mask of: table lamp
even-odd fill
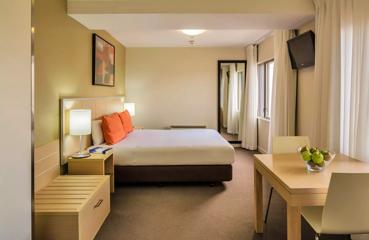
[[[82,145],[82,136],[91,134],[91,110],[87,109],[72,109],[74,110],[70,110],[70,119],[69,117],[70,123],[70,135],[75,136],[79,136],[80,138],[80,150],[72,155],[73,158],[85,158],[90,156],[91,155],[87,152],[83,152]]]
[[[135,116],[135,103],[124,103],[124,110],[127,110],[130,114],[131,116]]]

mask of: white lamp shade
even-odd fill
[[[87,109],[72,109],[74,110],[70,110],[70,135],[87,135],[91,134],[91,110]]]
[[[130,114],[131,116],[135,116],[135,103],[124,103],[124,110],[127,110]]]

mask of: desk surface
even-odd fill
[[[305,163],[300,157],[298,153],[291,154],[255,154],[255,165],[262,168],[267,172],[277,181],[286,188],[287,191],[294,194],[301,193],[327,193],[332,172],[359,173],[369,173],[369,163],[359,161],[344,155],[337,154],[335,159],[321,172],[308,172],[306,168]]]

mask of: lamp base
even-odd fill
[[[86,158],[90,156],[91,156],[91,154],[87,152],[76,152],[78,153],[74,153],[72,156],[72,158],[77,159]]]

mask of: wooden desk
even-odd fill
[[[113,151],[111,150],[105,154],[101,154],[93,153],[90,157],[79,159],[74,159],[71,157],[68,158],[68,174],[71,175],[110,175],[110,189],[113,194],[115,190],[114,178],[115,180],[114,171],[114,166]]]
[[[255,230],[258,234],[263,232],[263,200],[262,177],[264,177],[270,184],[282,197],[287,203],[287,240],[301,240],[301,207],[306,206],[320,206],[324,205],[332,172],[357,173],[369,173],[369,164],[364,162],[359,161],[344,155],[337,154],[336,159],[321,172],[315,172],[311,173],[307,171],[305,164],[297,153],[292,154],[258,154],[254,155],[254,182],[255,208]]]

